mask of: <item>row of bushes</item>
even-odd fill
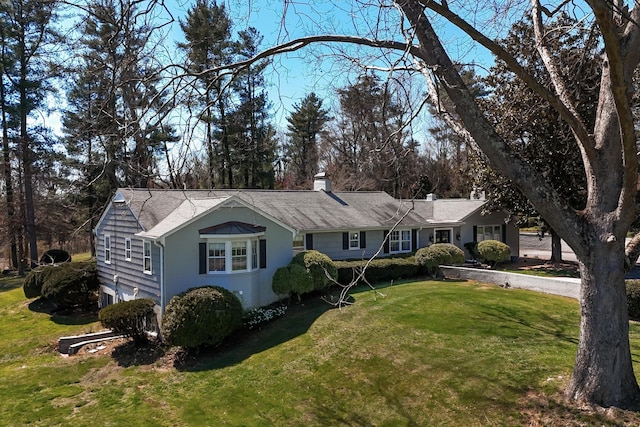
[[[331,282],[336,280],[338,276],[338,272],[335,263],[326,255],[318,251],[312,250],[308,250],[299,253],[294,257],[288,266],[280,268],[275,272],[272,281],[272,289],[275,294],[285,297],[290,297],[294,295],[300,300],[301,295],[326,288]]]
[[[243,325],[243,310],[239,299],[231,292],[224,288],[208,286],[191,289],[174,296],[165,309],[161,329],[164,340],[169,344],[189,348],[193,348],[205,345],[218,345],[223,339]],[[365,261],[335,262],[325,255],[317,251],[310,250],[297,254],[288,265],[277,270],[273,278],[273,291],[277,294],[283,296],[301,295],[326,288],[331,282],[350,283],[355,271],[364,267]],[[367,267],[365,279],[371,282],[411,277],[421,272],[432,271],[440,264],[453,264],[465,262],[462,250],[451,244],[436,244],[420,250],[412,258],[386,258],[373,260]],[[146,339],[145,331],[154,318],[154,301],[149,299],[140,299],[109,306],[100,311],[99,318],[103,325],[120,333],[131,336],[136,340]],[[248,327],[253,327],[262,320],[281,315],[285,311],[277,309],[265,316],[254,311],[246,323]]]
[[[162,320],[161,330],[164,341],[171,345],[192,348],[217,345],[243,324],[243,311],[241,303],[235,295],[225,288],[214,286],[204,286],[190,289],[175,296],[171,299],[165,310]],[[154,300],[146,298],[111,304],[99,311],[99,319],[103,326],[121,334],[132,337],[136,342],[141,342],[147,339],[146,331],[150,330],[155,321]]]

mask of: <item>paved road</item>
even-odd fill
[[[545,235],[541,240],[536,233],[520,233],[520,257],[546,259],[550,259],[551,253],[551,238],[549,235]],[[568,245],[563,240],[562,245],[562,256],[564,261],[577,261],[576,256]],[[627,278],[640,279],[640,264],[636,264],[627,276]]]

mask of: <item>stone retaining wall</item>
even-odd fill
[[[445,266],[440,266],[441,270],[447,278],[457,278],[495,284],[504,287],[509,287],[527,289],[540,292],[553,294],[572,298],[579,299],[580,289],[580,280],[573,278],[554,278],[529,275],[499,271],[465,267]]]

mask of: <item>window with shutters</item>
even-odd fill
[[[353,232],[349,232],[349,240],[348,245],[350,250],[356,250],[360,249],[360,232],[356,231],[351,231]]]
[[[199,230],[201,240],[200,258],[200,274],[215,274],[249,272],[261,268],[267,245],[262,244],[260,237],[264,236],[265,227],[257,226],[233,221]]]
[[[389,252],[392,253],[411,252],[411,230],[394,230],[390,233],[389,240]]]

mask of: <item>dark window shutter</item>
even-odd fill
[[[475,224],[473,227],[473,241],[477,242],[478,240],[477,231],[477,227]]]
[[[416,252],[418,244],[417,235],[417,229],[412,229],[411,232],[411,246],[412,244],[411,250]]]
[[[383,245],[383,253],[388,254],[390,251],[389,239],[387,237],[388,233],[389,235],[389,230],[384,230],[383,233],[384,244]]]
[[[345,232],[343,232],[342,235],[342,240],[343,250],[348,250],[349,248],[349,233]]]
[[[206,274],[207,272],[207,244],[203,242],[202,242],[200,243],[199,244],[199,274]]]
[[[504,243],[506,243],[506,233],[507,227],[506,229],[506,224],[502,224],[501,236],[503,244]]]
[[[312,250],[313,248],[313,234],[309,233],[307,233],[305,237],[306,242],[305,247],[306,250]]]
[[[365,249],[366,247],[366,233],[365,231],[361,231],[360,234],[360,247],[361,249]]]
[[[266,268],[267,264],[267,249],[266,240],[264,239],[260,239],[259,242],[259,268],[263,269]]]

